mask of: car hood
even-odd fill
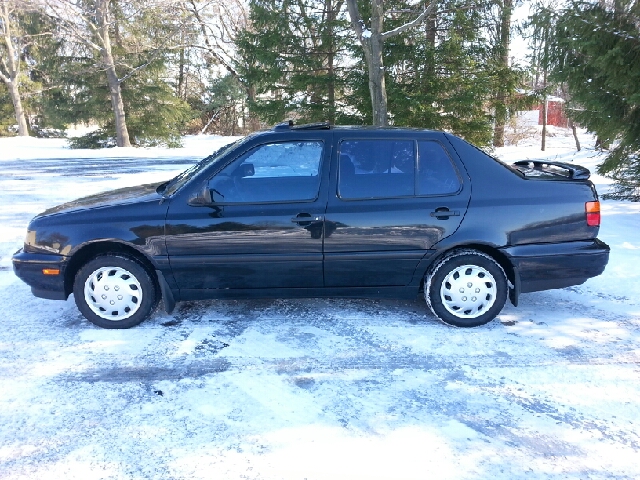
[[[91,209],[148,201],[163,198],[156,190],[163,182],[156,183],[124,188],[108,191],[74,200],[51,208],[39,214],[38,217]]]

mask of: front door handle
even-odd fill
[[[439,220],[447,220],[451,216],[459,216],[460,212],[456,210],[451,210],[447,207],[440,207],[435,209],[435,211],[430,212],[430,216],[435,218]]]

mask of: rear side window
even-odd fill
[[[339,194],[341,198],[348,199],[377,198],[409,196],[414,194],[415,174],[415,142],[408,140],[352,140],[342,142],[340,149],[339,182]]]
[[[392,140],[351,140],[342,142],[340,147],[338,193],[341,199],[391,198],[395,197],[439,195],[456,193],[460,188],[460,180],[450,158],[442,146],[434,141]]]
[[[460,180],[451,162],[450,158],[444,149],[439,143],[432,141],[419,141],[418,146],[419,155],[418,158],[418,170],[417,195],[438,195],[455,193],[460,189]]]

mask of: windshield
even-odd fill
[[[198,173],[216,162],[222,156],[245,141],[247,137],[245,137],[223,146],[175,177],[167,183],[160,185],[158,192],[166,196],[172,195],[174,193]]]

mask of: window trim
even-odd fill
[[[336,198],[344,202],[397,199],[428,198],[441,197],[459,195],[462,191],[464,187],[464,181],[454,160],[446,148],[441,141],[434,139],[424,139],[396,137],[373,138],[367,137],[352,137],[350,138],[342,138],[337,145],[336,154],[337,173],[336,178]],[[345,141],[409,141],[414,143],[414,193],[410,195],[383,196],[348,198],[342,197],[340,193],[340,181],[341,173],[340,156],[342,155],[341,146]],[[419,142],[430,142],[437,143],[446,154],[458,180],[459,186],[457,190],[450,193],[428,194],[417,194],[418,189],[420,160]]]

